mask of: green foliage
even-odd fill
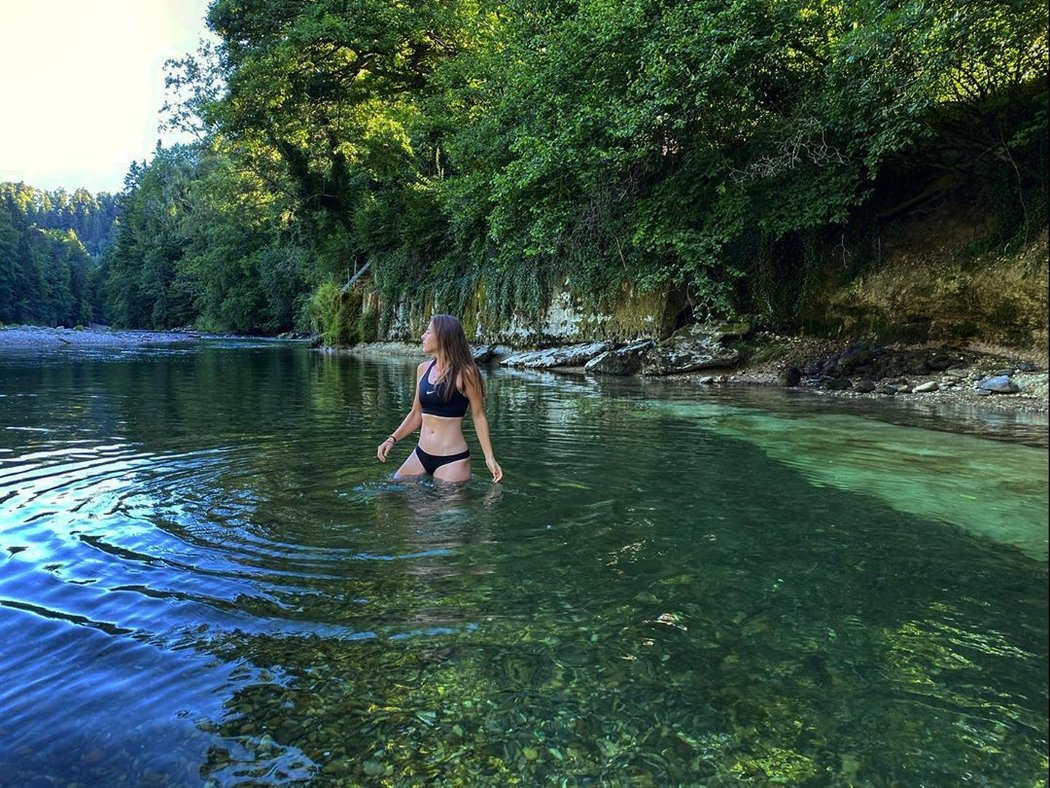
[[[96,265],[71,227],[60,229],[45,229],[36,222],[55,219],[54,215],[46,213],[50,195],[20,184],[0,184],[0,323],[24,323],[72,326],[94,320],[93,302],[97,284],[94,275]]]
[[[321,338],[324,343],[330,346],[352,346],[362,342],[376,341],[378,324],[377,315],[365,306],[363,295],[360,290],[343,288],[334,281],[329,280],[318,285],[309,304],[309,314],[311,327]]]
[[[126,192],[122,199],[121,222],[115,247],[109,261],[106,286],[108,311],[116,325],[160,329],[185,325],[193,318],[191,295],[176,282],[176,263],[183,256],[188,240],[182,226],[185,217],[191,208],[189,194],[198,154],[192,149],[180,146],[165,150],[158,148],[149,166],[134,164],[126,179]]]
[[[37,189],[24,183],[0,183],[0,201],[9,201],[33,225],[44,230],[72,231],[89,255],[98,259],[115,241],[118,200],[116,196],[104,192],[94,195],[82,188],[76,190],[71,194],[64,189],[59,189],[48,191]]]
[[[288,206],[264,187],[251,171],[242,169],[222,150],[214,146],[159,149],[148,165],[136,165],[129,176],[116,248],[107,259],[105,284],[109,310],[117,324],[136,327],[171,328],[196,322],[205,329],[242,333],[276,333],[294,328],[308,289],[309,268],[305,249],[290,236],[283,218]]]
[[[463,313],[473,292],[484,293],[487,314],[537,321],[556,287],[566,281],[583,304],[601,304],[629,284],[691,303],[697,318],[747,312],[772,323],[795,321],[819,286],[831,250],[873,232],[941,177],[977,196],[995,218],[994,244],[1025,242],[1046,226],[1047,10],[1044,2],[1014,0],[998,3],[863,0],[849,4],[819,0],[701,0],[672,4],[648,0],[389,2],[385,0],[216,0],[208,17],[220,45],[170,64],[171,123],[195,128],[205,142],[195,152],[159,151],[148,168],[133,171],[125,197],[121,241],[108,263],[109,301],[123,323],[167,326],[188,318],[238,331],[277,331],[306,313],[329,335],[347,341],[369,333],[356,324],[363,310],[332,295],[331,287],[367,263],[387,314],[398,303],[414,314],[437,308]]]

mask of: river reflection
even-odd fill
[[[390,480],[408,444],[385,466],[374,461],[375,446],[410,406],[413,360],[369,362],[275,344],[225,342],[159,352],[5,353],[0,358],[0,633],[5,681],[0,691],[0,784],[227,784],[280,782],[679,783],[1028,784],[1045,778],[1047,707],[1046,423],[982,425],[995,439],[945,429],[974,419],[837,404],[783,393],[702,390],[663,383],[577,379],[497,371],[489,375],[489,415],[506,482],[492,486],[479,460],[467,485]]]

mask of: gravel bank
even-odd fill
[[[915,345],[893,345],[874,349],[864,366],[835,363],[836,358],[849,358],[849,345],[810,338],[783,339],[787,348],[773,360],[749,364],[714,375],[694,375],[696,382],[783,386],[785,370],[794,367],[802,373],[797,388],[828,397],[930,404],[948,403],[994,411],[1047,413],[1050,408],[1046,350],[1019,351],[1015,349],[979,345],[951,346],[937,344]],[[977,387],[981,381],[997,375],[1007,375],[1019,389],[1015,394],[982,394]],[[865,391],[865,384],[875,385],[876,391]]]
[[[0,327],[0,349],[22,349],[64,347],[83,347],[88,348],[113,347],[165,346],[197,342],[200,336],[192,332],[166,332],[119,330],[110,330],[102,328],[75,329],[28,326]]]

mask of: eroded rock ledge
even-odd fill
[[[580,368],[595,374],[662,376],[687,373],[710,368],[723,368],[735,366],[741,359],[741,353],[731,343],[749,333],[750,327],[741,323],[684,327],[664,341],[658,343],[651,339],[642,339],[618,346],[608,342],[583,343],[564,347],[515,353],[502,359],[499,363],[504,366],[541,369]],[[477,356],[484,357],[484,350]]]

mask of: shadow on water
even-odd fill
[[[413,361],[373,363],[279,346],[207,346],[171,356],[0,363],[0,556],[0,636],[3,640],[0,736],[0,784],[131,784],[422,783],[805,784],[1028,784],[1045,777],[1047,712],[1046,450],[898,424],[795,400],[498,372],[489,375],[489,416],[507,481],[442,485],[429,480],[393,482],[374,449],[410,405]]]

